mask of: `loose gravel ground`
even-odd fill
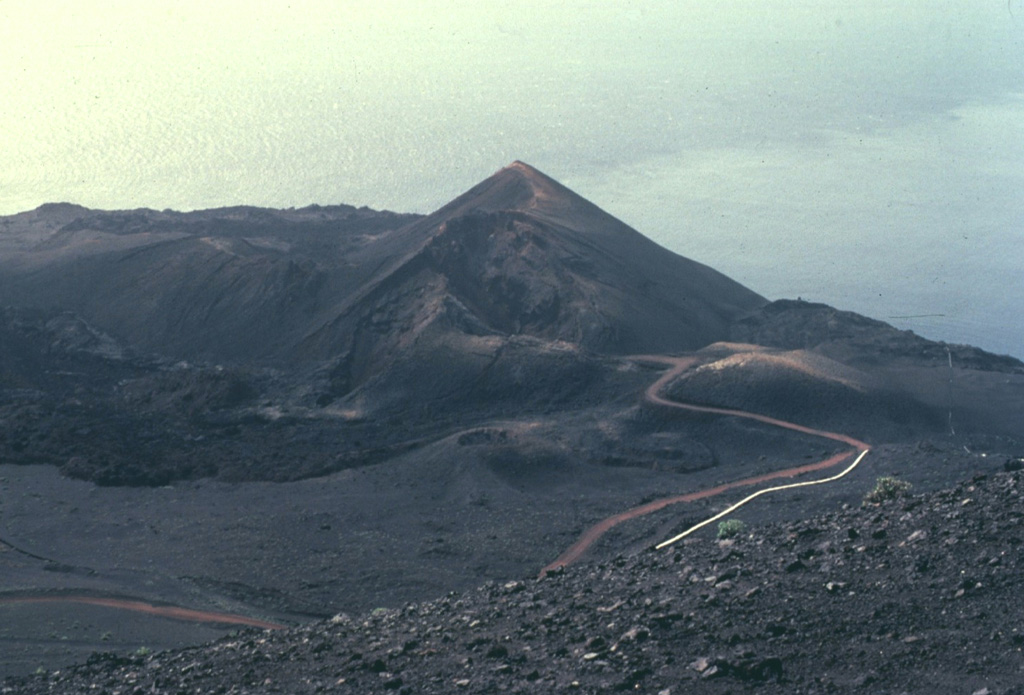
[[[285,632],[244,631],[204,647],[150,654],[97,654],[84,666],[6,683],[1,693],[352,693],[644,692],[649,693],[951,693],[1005,695],[1024,693],[1024,614],[1021,548],[1024,541],[1024,477],[1016,471],[976,477],[954,488],[794,522],[751,527],[734,540],[696,539],[664,552],[646,551],[598,565],[580,565],[542,579],[489,583],[479,589],[397,609],[337,617]]]

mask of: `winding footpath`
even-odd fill
[[[0,606],[14,604],[63,603],[85,604],[123,610],[191,622],[248,626],[271,630],[284,629],[285,625],[270,622],[242,615],[191,609],[170,605],[157,605],[135,599],[97,595],[62,593],[30,594],[0,595]],[[32,553],[0,537],[0,549],[26,556],[33,559],[48,562],[55,562],[51,559]]]
[[[592,544],[613,527],[626,521],[658,511],[672,505],[691,502],[715,496],[736,488],[751,486],[774,480],[793,477],[830,468],[858,455],[853,465],[837,476],[806,484],[820,484],[837,479],[851,470],[870,449],[869,444],[847,435],[815,429],[763,415],[740,410],[690,404],[668,400],[660,394],[667,384],[700,361],[698,357],[673,357],[657,355],[630,356],[632,361],[662,364],[671,367],[645,390],[645,399],[649,402],[666,407],[696,412],[711,413],[748,419],[802,433],[821,437],[848,444],[853,450],[837,454],[816,463],[793,467],[758,476],[746,478],[690,493],[656,500],[606,518],[589,529],[571,546],[555,560],[541,570],[540,576],[575,562],[589,549]],[[663,547],[720,517],[716,516],[657,546]],[[790,486],[761,490],[726,510],[728,512],[761,494]]]
[[[203,623],[239,625],[270,630],[285,629],[285,625],[279,624],[241,615],[189,609],[171,605],[157,605],[137,600],[83,595],[40,595],[0,597],[0,605],[7,604],[72,603],[91,605],[123,610],[178,620]]]

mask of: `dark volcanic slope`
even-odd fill
[[[354,292],[365,282],[378,262],[372,251],[375,240],[416,217],[340,206],[284,211],[238,208],[182,213],[146,210],[105,212],[65,205],[51,205],[0,220],[0,303],[26,307],[70,311],[133,348],[182,359],[220,361],[283,360],[336,296]]]
[[[544,337],[568,340],[602,352],[620,353],[693,349],[725,337],[733,320],[765,303],[762,298],[710,268],[671,253],[531,167],[517,161],[415,226],[429,225],[439,219],[470,216],[472,222],[447,230],[443,256],[449,264],[492,269],[467,293],[475,304],[501,306],[504,293],[516,293],[517,287],[495,287],[488,277],[504,267],[534,267],[541,257],[561,286],[546,310],[553,318],[539,328]],[[525,219],[497,214],[511,210],[521,212]],[[530,321],[530,317],[512,316],[513,321]],[[543,306],[543,292],[532,304]]]
[[[69,310],[135,348],[181,358],[220,361],[256,359],[279,364],[349,355],[356,372],[374,365],[360,363],[361,355],[406,345],[441,316],[455,332],[528,335],[569,341],[602,353],[691,349],[726,336],[730,322],[765,301],[712,269],[669,252],[529,166],[515,162],[428,217],[403,216],[341,206],[287,211],[235,208],[184,214],[148,210],[102,213],[68,205],[54,205],[0,220],[0,304]]]
[[[531,167],[517,161],[429,216],[416,221],[380,241],[381,255],[389,259],[357,293],[342,298],[333,310],[335,317],[302,341],[304,355],[341,355],[335,374],[335,390],[344,394],[421,341],[432,349],[452,335],[487,336],[521,335],[570,343],[594,352],[619,353],[691,349],[726,336],[732,320],[765,303],[761,297],[705,266],[668,252]]]
[[[7,682],[2,693],[147,692],[429,693],[562,692],[734,693],[754,689],[760,693],[980,693],[1019,695],[1024,671],[1021,544],[1024,540],[1024,480],[1019,473],[979,476],[953,489],[786,524],[751,528],[735,541],[694,540],[671,550],[618,558],[606,565],[574,568],[558,576],[491,584],[465,594],[354,617],[344,616],[275,635],[249,631],[205,647],[148,655],[98,654],[87,665],[49,675]]]

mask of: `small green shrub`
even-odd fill
[[[719,522],[717,535],[718,539],[726,539],[734,537],[741,533],[745,529],[745,524],[741,520],[735,519],[729,519],[724,521]]]
[[[863,500],[865,504],[879,504],[883,502],[905,496],[912,486],[909,482],[893,477],[888,476],[878,477],[874,488],[864,496]]]

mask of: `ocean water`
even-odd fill
[[[800,297],[863,313],[934,338],[1024,357],[1024,87],[1024,5],[931,0],[846,5],[765,0],[598,3],[568,0],[556,10],[541,0],[480,4],[450,0],[268,3],[257,8],[184,0],[173,5],[9,0],[0,4],[0,63],[6,79],[0,114],[0,215],[60,200],[103,208],[193,209],[238,204],[278,207],[341,203],[427,213],[516,158],[534,165],[673,251],[713,266],[770,298]]]
[[[581,176],[578,183],[609,210],[669,248],[713,266],[768,297],[820,301],[886,321],[929,338],[976,345],[998,353],[1024,357],[1024,151],[1024,98],[1015,96],[998,103],[970,106],[870,135],[831,134],[823,142],[765,147],[755,151],[725,148],[690,153],[620,170],[615,180]]]

